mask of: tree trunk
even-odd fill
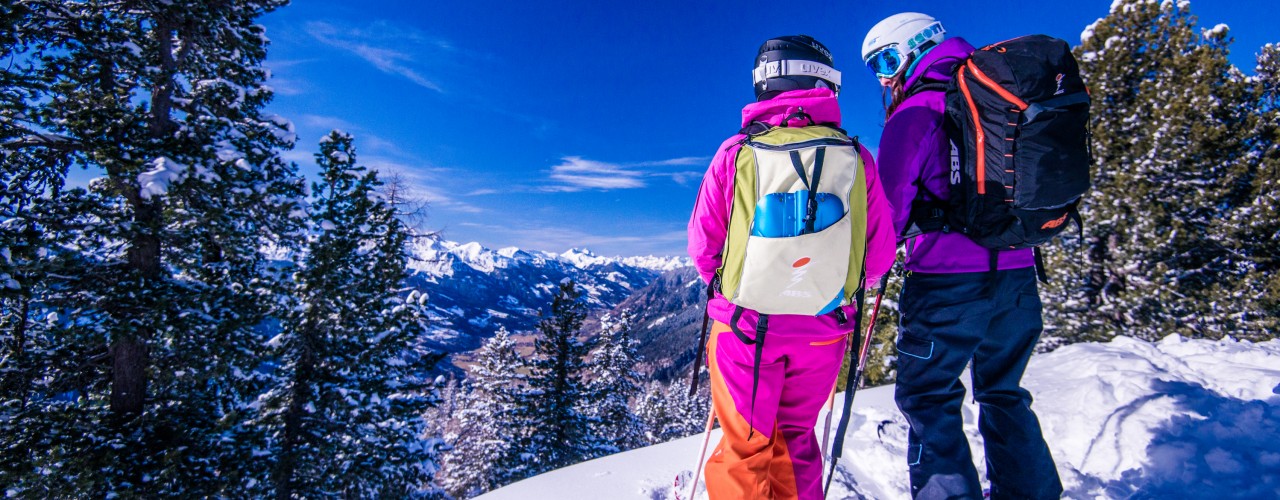
[[[147,371],[149,360],[146,340],[152,337],[152,322],[134,316],[134,318],[122,318],[127,321],[132,319],[137,330],[118,336],[111,348],[112,364],[112,380],[110,406],[113,415],[120,421],[127,421],[141,414],[144,408],[148,382]],[[139,229],[128,251],[128,268],[135,272],[142,288],[153,288],[161,277],[161,243],[156,233],[160,225],[160,210],[157,203],[147,201],[136,195],[132,197],[134,209],[134,221]],[[147,313],[136,310],[129,313],[134,315]],[[151,300],[146,300],[147,305],[157,307]],[[137,293],[146,293],[143,289]]]
[[[30,313],[29,308],[32,299],[28,287],[23,286],[24,292],[19,299],[21,303],[18,307],[14,325],[11,349],[12,369],[4,374],[3,395],[6,399],[21,399],[20,409],[24,411],[29,400],[30,386],[30,364],[26,357],[27,331],[29,324],[28,317]]]
[[[119,421],[124,422],[137,417],[143,412],[147,386],[146,369],[148,358],[145,342],[137,338],[120,338],[111,348],[113,373],[110,403],[112,412]]]
[[[118,336],[111,347],[112,363],[111,411],[119,421],[126,421],[141,414],[144,410],[148,381],[146,371],[150,361],[145,342],[154,336],[150,329],[154,324],[138,316],[159,313],[155,310],[145,311],[141,307],[127,313],[126,321],[133,320],[134,331]],[[142,198],[138,187],[129,188],[127,197],[134,211],[135,232],[128,253],[128,267],[140,279],[141,289],[136,292],[145,293],[147,288],[155,287],[161,277],[161,244],[159,236],[162,226],[160,201]],[[161,69],[165,72],[151,92],[151,120],[149,124],[150,135],[157,139],[166,137],[174,130],[170,115],[172,103],[172,87],[168,80],[178,71],[172,56],[173,21],[159,17],[153,31],[160,47]],[[103,86],[110,90],[115,85],[113,76],[106,74],[103,79]],[[143,302],[154,308],[157,304],[149,298]],[[112,67],[104,62],[103,67]]]
[[[297,347],[301,350],[294,375],[291,399],[284,417],[285,426],[280,459],[278,463],[275,477],[277,500],[288,500],[293,497],[297,459],[297,449],[303,430],[303,421],[309,394],[307,387],[311,384],[313,376],[314,358],[312,348],[309,339],[303,338]]]

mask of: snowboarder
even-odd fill
[[[907,458],[914,498],[984,498],[963,427],[961,409],[965,392],[959,376],[971,362],[972,389],[979,406],[979,429],[984,438],[987,476],[993,498],[1059,498],[1062,486],[1035,413],[1030,409],[1031,395],[1019,383],[1043,327],[1032,249],[988,250],[961,233],[940,231],[906,236],[906,276],[899,303],[901,320],[898,343],[896,402],[909,423]],[[926,14],[904,13],[885,18],[868,32],[862,46],[862,58],[888,92],[887,119],[880,143],[878,163],[884,190],[892,205],[894,226],[901,236],[909,229],[913,202],[947,200],[957,167],[944,126],[946,84],[975,49],[962,38],[947,38],[941,23]]]
[[[722,143],[706,172],[688,228],[689,252],[702,278],[715,290],[707,311],[714,324],[706,347],[714,411],[724,435],[706,463],[706,487],[711,499],[822,499],[823,463],[814,429],[819,413],[836,383],[859,309],[851,298],[858,287],[871,288],[892,265],[895,250],[889,208],[880,187],[872,155],[838,128],[842,119],[836,97],[840,81],[828,49],[811,37],[800,35],[769,39],[759,48],[753,77],[757,102],[746,105],[742,113],[743,130]],[[751,279],[731,277],[725,266],[736,257],[741,261],[747,230],[755,238],[769,238],[774,230],[821,238],[838,229],[844,232],[823,249],[841,248],[846,269],[812,268],[822,257],[786,258],[784,271],[790,279],[758,281],[776,288],[771,296],[799,296],[788,285],[817,276],[834,276],[845,286],[824,309],[820,303],[811,314],[765,313],[732,302],[725,297],[744,297]],[[789,223],[763,224],[767,196],[742,204],[742,198],[755,196],[755,174],[769,179],[765,166],[755,170],[753,162],[775,161],[772,172],[799,177],[785,183],[804,190],[777,194],[774,200],[793,195]],[[775,134],[818,134],[810,143],[831,144],[830,148],[810,147],[766,159],[768,145],[751,145],[750,139]],[[838,185],[846,186],[840,198],[827,193]],[[751,178],[749,191],[742,191],[746,176]],[[756,220],[741,218],[755,209]],[[738,285],[721,285],[721,279]]]

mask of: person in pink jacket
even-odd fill
[[[714,409],[724,434],[706,465],[706,486],[712,499],[822,499],[822,456],[814,429],[820,410],[835,386],[854,321],[840,321],[858,314],[855,306],[843,306],[841,313],[815,316],[778,314],[768,316],[768,339],[757,358],[757,350],[737,338],[730,328],[736,307],[717,291],[707,307],[713,324],[706,348]],[[706,172],[688,228],[688,251],[703,280],[711,284],[722,263],[734,188],[735,164],[744,134],[733,135],[722,143]],[[808,75],[789,75],[784,73],[756,80],[756,100],[741,111],[743,128],[757,121],[776,126],[801,109],[816,122],[839,126],[841,117],[836,95],[839,82]],[[872,154],[861,147],[867,195],[865,286],[871,289],[892,266],[895,256],[895,236],[890,210],[880,185]],[[782,60],[818,62],[830,69],[833,63],[828,49],[809,37],[801,35],[768,39],[759,51],[757,66]],[[758,314],[746,310],[736,322],[741,331],[756,331]],[[793,119],[791,126],[807,126],[803,119]]]

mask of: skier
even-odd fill
[[[822,499],[822,459],[814,428],[821,409],[835,385],[858,309],[852,303],[819,315],[769,314],[764,322],[756,311],[742,309],[725,298],[726,290],[717,289],[707,308],[713,324],[706,349],[714,410],[724,435],[706,464],[706,488],[712,499]],[[836,97],[840,81],[827,48],[809,36],[799,35],[769,39],[758,49],[754,80],[757,101],[742,109],[743,131],[751,134],[773,127],[820,129],[841,140],[849,140],[837,129],[806,126],[815,123],[838,127],[842,118]],[[736,244],[730,224],[732,212],[748,210],[752,207],[735,207],[735,178],[738,161],[752,161],[752,154],[739,155],[747,136],[740,132],[722,143],[706,172],[688,228],[689,253],[704,281],[718,284],[718,273]],[[871,288],[892,265],[895,250],[889,209],[878,181],[873,157],[864,147],[846,148],[847,165],[857,165],[855,158],[861,157],[863,189],[858,183],[849,192],[865,191],[865,223],[846,232],[844,246],[851,246],[846,235],[853,234],[858,255],[865,251],[865,271],[857,284]],[[755,344],[749,344],[740,336],[742,331],[756,333]],[[809,259],[795,260],[797,280]],[[814,269],[809,275],[834,274],[830,269]],[[818,174],[813,173],[812,183],[819,183]],[[828,152],[828,173],[833,161]],[[792,171],[790,162],[781,170]]]
[[[979,429],[983,437],[991,498],[1058,498],[1063,490],[1052,458],[1043,436],[1028,393],[1019,383],[1043,327],[1032,249],[990,251],[959,232],[927,232],[906,237],[906,277],[899,301],[901,322],[898,343],[896,402],[909,423],[908,460],[912,495],[917,499],[984,498],[962,425],[961,407],[966,390],[958,378],[970,362],[974,398],[979,404]],[[944,86],[975,48],[961,38],[948,38],[940,22],[925,14],[902,13],[883,19],[868,32],[862,46],[862,57],[890,95],[878,158],[880,179],[893,208],[893,222],[900,236],[910,228],[913,202],[948,200],[950,176],[958,174],[951,158],[952,148],[943,127],[945,110]]]

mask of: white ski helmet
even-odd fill
[[[931,16],[922,13],[908,12],[893,15],[877,23],[867,34],[862,45],[862,59],[878,77],[891,78],[900,75],[909,64],[924,51],[942,42],[945,38],[945,31],[941,23]]]

